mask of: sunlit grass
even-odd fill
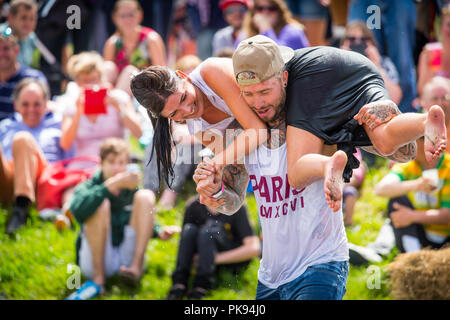
[[[72,273],[68,273],[67,266],[75,263],[75,241],[80,227],[59,232],[51,222],[42,222],[37,216],[37,212],[33,209],[27,226],[19,230],[14,240],[4,234],[8,209],[3,207],[0,211],[0,299],[64,299],[72,290],[68,290],[67,283]],[[146,256],[147,268],[139,287],[132,289],[125,286],[114,278],[108,281],[106,294],[99,299],[165,299],[171,285],[171,275],[175,265],[179,235],[175,235],[170,241],[150,240]],[[346,229],[349,241],[359,245],[365,245],[374,240],[385,219],[386,199],[373,195],[373,187],[387,171],[385,167],[381,169],[372,169],[367,175],[354,215],[354,226]],[[345,299],[389,299],[389,290],[384,268],[395,256],[396,250],[382,262],[373,266],[377,268],[351,266]],[[247,268],[236,276],[228,271],[220,271],[214,288],[205,299],[230,300],[240,299],[251,300],[255,298],[259,260],[255,258]],[[176,207],[168,211],[160,211],[156,219],[163,225],[175,224],[181,226],[183,213],[187,199],[194,194],[195,188],[190,181],[178,198]],[[248,195],[247,200],[247,207],[249,211],[252,226],[259,232],[257,208],[253,195]],[[378,270],[380,275],[379,288],[375,287],[376,283],[372,281],[373,270]]]

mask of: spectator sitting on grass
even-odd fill
[[[138,284],[143,274],[145,258],[145,253],[149,239],[153,236],[165,240],[169,239],[179,228],[175,226],[169,226],[161,229],[154,219],[155,211],[155,197],[152,191],[138,188],[140,177],[140,171],[131,170],[127,166],[129,162],[129,154],[127,144],[124,140],[116,138],[107,138],[100,148],[101,168],[93,177],[77,186],[70,205],[70,210],[81,225],[81,232],[77,242],[77,263],[80,267],[83,274],[90,279],[67,299],[83,300],[92,298],[104,292],[105,279],[117,273],[122,280],[134,285]]]
[[[67,94],[60,104],[64,108],[62,130],[61,145],[65,150],[75,145],[75,156],[97,156],[99,153],[100,146],[104,139],[110,137],[125,138],[125,129],[128,129],[138,140],[142,134],[142,130],[139,121],[138,115],[134,108],[128,95],[123,91],[119,89],[111,89],[105,81],[103,72],[104,64],[103,58],[97,52],[83,52],[70,58],[68,64],[68,72],[75,82],[69,84],[70,88]],[[97,107],[105,106],[105,113],[98,111],[94,113],[88,112],[86,105],[88,104],[87,97],[87,91],[97,88],[95,87],[107,88],[107,94],[103,101],[97,101]]]
[[[24,66],[19,63],[17,59],[20,52],[20,48],[18,44],[18,40],[16,36],[12,34],[11,28],[7,28],[3,33],[0,33],[0,120],[10,117],[14,114],[14,105],[12,97],[12,93],[18,82],[27,77],[35,78],[41,81],[46,86],[48,85],[47,80],[41,71]]]
[[[193,262],[196,266],[196,272],[193,284],[193,289],[187,294],[190,299],[201,299],[212,288],[216,265],[226,265],[236,272],[242,267],[248,264],[253,257],[260,256],[260,243],[258,238],[254,233],[249,221],[246,209],[243,205],[235,214],[230,216],[222,214],[200,203],[198,197],[188,205],[185,212],[177,260],[176,268],[172,275],[173,284],[167,297],[168,301],[182,299],[187,293],[187,286]]]
[[[13,118],[6,119],[0,122],[0,203],[8,204],[14,201],[12,213],[7,225],[6,232],[11,235],[19,228],[26,223],[29,213],[29,209],[36,197],[35,184],[48,164],[71,156],[71,149],[66,152],[58,145],[61,134],[61,118],[51,112],[48,112],[47,103],[49,96],[48,88],[39,81],[32,78],[27,78],[19,82],[15,88],[13,94],[14,105],[17,112]]]
[[[366,264],[370,262],[379,262],[382,260],[382,256],[388,255],[395,245],[395,240],[393,228],[390,219],[387,217],[375,241],[365,246],[359,246],[349,243],[349,247],[350,263],[357,265]],[[428,111],[433,105],[438,104],[442,107],[445,115],[445,121],[448,131],[450,122],[450,80],[439,76],[436,76],[425,85],[423,89],[423,93],[419,100],[422,107],[423,111]],[[447,152],[449,152],[449,147],[447,147]],[[383,187],[378,187],[376,188],[380,189]]]
[[[212,44],[213,50],[213,55],[216,56],[220,52],[225,49],[230,49],[234,51],[235,42],[240,31],[242,26],[245,14],[248,9],[248,5],[246,0],[224,0],[220,2],[220,7],[223,13],[224,18],[228,25],[225,27],[217,31],[214,35]]]
[[[115,3],[112,14],[112,20],[118,30],[112,36],[108,38],[104,46],[103,52],[103,56],[105,60],[105,73],[109,81],[117,88],[127,92],[131,97],[130,82],[131,75],[146,67],[153,65],[166,65],[166,54],[164,42],[159,34],[154,30],[141,25],[144,13],[142,8],[137,0],[120,0]]]
[[[389,174],[382,179],[375,187],[376,195],[390,198],[388,205],[388,214],[393,224],[396,243],[400,253],[418,251],[425,247],[440,248],[450,241],[450,194],[449,190],[450,182],[450,153],[445,153],[433,164],[426,162],[423,146],[423,138],[419,138],[416,159],[407,163],[399,163],[393,166]],[[435,177],[427,176],[430,171]]]
[[[374,35],[364,22],[360,21],[353,21],[347,24],[345,33],[341,41],[340,49],[355,51],[365,56],[375,64],[382,77],[391,100],[397,104],[400,103],[402,96],[402,91],[399,82],[399,77],[398,72],[394,64],[390,58],[386,56],[382,56],[379,51]]]

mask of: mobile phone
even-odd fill
[[[88,115],[103,114],[107,114],[106,106],[104,100],[107,94],[107,88],[93,87],[95,88],[85,90],[85,102],[84,113]]]
[[[350,44],[350,48],[351,50],[359,53],[365,56],[366,56],[365,49],[366,51],[367,46],[365,42],[362,42],[358,43],[352,43]]]

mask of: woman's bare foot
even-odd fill
[[[343,185],[343,173],[345,166],[347,162],[347,156],[344,151],[339,150],[335,152],[329,161],[326,165],[324,181],[324,185],[325,197],[328,204],[331,209],[335,212],[339,210],[341,206],[342,195]]]
[[[434,105],[429,110],[427,115],[427,119],[425,127],[424,140],[424,148],[426,160],[431,163],[437,158],[445,151],[447,144],[447,137],[445,121],[445,115],[441,107]]]

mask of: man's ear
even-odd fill
[[[175,73],[182,79],[188,79],[188,80],[190,79],[189,76],[182,71],[180,70],[176,70]]]
[[[286,71],[283,71],[283,82],[287,84],[288,78],[288,71],[284,70]]]

